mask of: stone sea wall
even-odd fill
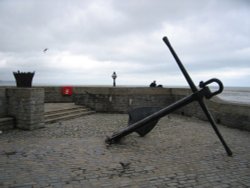
[[[90,87],[83,90],[79,90],[80,88],[76,89],[76,95],[74,96],[74,100],[76,104],[80,104],[85,105],[99,112],[122,113],[127,113],[129,109],[139,107],[164,107],[172,103],[172,98],[170,94],[170,89],[154,88],[96,88],[92,88]]]
[[[45,87],[45,102],[74,102],[80,105],[85,105],[98,112],[119,113],[127,113],[129,109],[139,107],[145,107],[149,106],[154,107],[165,107],[192,93],[189,89],[181,88],[168,88],[128,87],[73,87],[73,96],[66,96],[62,95],[61,87]],[[216,122],[227,126],[250,131],[250,105],[239,104],[222,100],[216,96],[209,100],[205,101]],[[207,120],[197,101],[190,104],[176,111],[175,113],[198,118],[203,120]]]
[[[63,94],[62,87],[56,86],[58,87],[35,87],[33,88],[42,89],[44,96],[39,97],[46,102],[73,102],[79,105],[84,105],[98,112],[111,113],[127,113],[129,109],[139,107],[165,107],[192,93],[189,89],[171,88],[127,87],[72,87],[72,95],[67,95]],[[250,131],[250,105],[239,104],[222,100],[218,97],[214,97],[210,100],[205,101],[216,122],[227,126]],[[197,102],[194,102],[174,112],[182,115],[195,117],[203,120],[207,120],[202,110]],[[17,106],[16,104],[8,102],[6,88],[0,87],[0,118],[10,114],[11,105]],[[42,107],[41,101],[38,96],[39,102],[38,106],[40,110]],[[14,95],[14,89],[11,94]],[[39,89],[39,95],[42,95]],[[18,108],[21,108],[21,102]],[[32,101],[29,105],[33,105]]]
[[[6,93],[6,89],[4,88],[0,88],[0,117],[3,117],[7,115],[7,104]]]

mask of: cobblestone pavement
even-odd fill
[[[208,123],[196,119],[175,115],[163,118],[151,132],[143,138],[134,133],[123,139],[120,144],[107,147],[104,143],[105,137],[127,124],[128,115],[122,114],[95,114],[71,120],[47,125],[42,129],[31,131],[14,130],[0,134],[0,187],[16,187],[20,188],[43,187],[62,187],[66,188],[89,187],[130,187],[135,188],[168,187],[216,187],[220,188],[231,187],[250,187],[250,132],[246,132],[219,126],[221,133],[234,153],[233,157],[228,157],[217,137]]]

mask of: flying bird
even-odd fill
[[[47,52],[48,48],[46,48],[42,51],[45,53]]]

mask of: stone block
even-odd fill
[[[44,127],[44,89],[40,88],[8,88],[7,91],[8,111],[8,115],[16,118],[16,127],[21,129],[30,130],[37,129],[43,127]]]
[[[7,113],[6,98],[6,89],[4,88],[0,88],[0,117],[5,117]]]

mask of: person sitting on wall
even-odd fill
[[[153,81],[150,85],[150,87],[156,87],[156,81]]]

